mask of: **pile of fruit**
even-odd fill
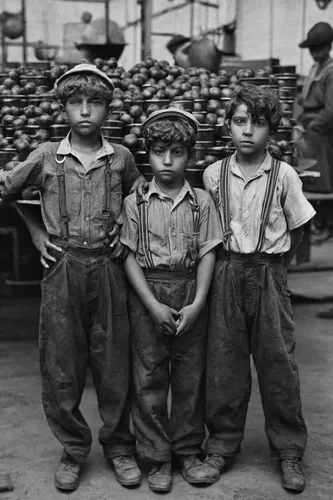
[[[292,129],[294,122],[292,115],[293,102],[295,97],[297,76],[292,72],[275,72],[270,68],[254,71],[247,69],[240,69],[233,75],[222,69],[216,75],[203,68],[191,67],[187,69],[171,65],[166,61],[148,57],[127,71],[118,65],[115,58],[106,61],[96,58],[95,65],[109,76],[115,85],[110,115],[102,130],[105,137],[112,142],[121,143],[132,150],[138,165],[148,177],[150,173],[147,156],[144,150],[141,134],[141,123],[154,111],[172,105],[186,110],[192,113],[200,123],[197,145],[197,161],[188,175],[195,185],[200,185],[202,172],[207,165],[230,154],[234,150],[225,121],[225,108],[236,85],[251,83],[269,88],[281,100],[284,112],[278,132],[274,138],[270,140],[269,149],[273,156],[293,163]],[[59,141],[66,135],[69,128],[56,100],[53,89],[54,81],[69,68],[65,65],[52,67],[49,71],[26,70],[22,67],[0,75],[0,161],[7,169],[11,169],[17,162],[25,159],[27,155],[41,143],[48,140]]]

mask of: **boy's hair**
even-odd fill
[[[92,74],[74,74],[69,76],[60,82],[56,89],[56,95],[59,101],[64,104],[66,103],[70,96],[76,93],[83,93],[93,97],[98,97],[104,99],[109,104],[112,100],[113,96],[113,92],[102,80],[99,76]]]
[[[265,116],[268,122],[270,132],[275,133],[277,130],[283,113],[281,105],[279,101],[272,92],[267,89],[250,84],[243,87],[241,86],[237,87],[231,96],[230,100],[227,105],[226,114],[226,119],[230,120],[234,114],[236,110],[241,104],[246,104],[248,111],[252,117],[257,119],[261,116]]]
[[[143,131],[143,135],[145,142],[146,151],[148,152],[155,141],[161,141],[169,144],[176,141],[182,143],[188,150],[188,154],[190,162],[194,162],[195,152],[196,134],[192,126],[184,120],[178,119],[175,120],[167,119],[156,120]]]

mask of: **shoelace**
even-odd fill
[[[151,472],[151,474],[165,474],[170,475],[171,473],[171,462],[165,462],[160,465],[155,465]]]
[[[302,471],[299,458],[294,457],[292,458],[284,459],[283,462],[283,468],[285,472],[286,473],[290,472],[292,473],[294,472],[302,474]]]
[[[210,462],[208,463],[218,468],[220,467],[222,462],[224,462],[224,458],[217,454],[208,454],[204,462],[205,463]]]
[[[134,461],[133,457],[130,455],[120,455],[122,456],[115,457],[114,460],[117,464],[118,465],[123,465],[121,464],[128,465],[133,465],[133,461]]]

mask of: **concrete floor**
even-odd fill
[[[0,307],[0,421],[1,436],[0,447],[0,472],[10,472],[15,491],[0,494],[1,500],[53,500],[67,498],[74,500],[149,500],[159,496],[149,491],[145,475],[142,485],[138,488],[130,490],[121,487],[115,479],[114,474],[104,459],[97,438],[100,423],[94,391],[89,382],[85,390],[82,403],[82,410],[93,431],[94,441],[93,448],[82,473],[79,489],[71,494],[60,493],[54,486],[53,478],[61,452],[61,447],[51,433],[45,419],[41,405],[41,387],[38,362],[37,333],[39,297],[17,298],[2,299]],[[307,487],[300,497],[304,500],[331,500],[333,496],[333,388],[333,321],[316,319],[316,313],[325,306],[321,304],[295,303],[294,310],[297,333],[297,358],[299,363],[304,412],[309,432],[308,446],[304,459],[304,469],[307,479]],[[294,496],[281,489],[278,462],[270,457],[264,430],[264,424],[256,379],[254,375],[254,386],[249,411],[243,448],[232,470],[223,475],[219,482],[209,487],[192,487],[183,480],[177,469],[174,474],[173,491],[166,496],[171,500],[284,500]]]

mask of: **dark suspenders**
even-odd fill
[[[66,157],[61,161],[56,160],[59,166],[59,170],[57,174],[59,190],[59,210],[61,223],[60,228],[60,238],[67,240],[69,235],[68,228],[68,220],[66,200],[66,193],[65,170]],[[110,209],[111,183],[111,168],[110,170],[111,160],[110,155],[108,155],[105,160],[105,165],[104,176],[105,180],[104,203],[104,207],[102,212],[103,224],[105,238],[109,237],[108,236]]]
[[[224,245],[224,249],[228,251],[231,237],[230,218],[229,182],[230,174],[229,163],[230,165],[230,157],[228,157],[223,159],[221,163],[220,182],[220,198],[222,210],[219,210],[223,233]],[[260,229],[259,236],[255,252],[260,252],[264,241],[264,236],[268,221],[276,184],[280,167],[280,162],[272,158],[271,167],[268,173],[268,177],[267,182],[260,219]]]
[[[139,214],[139,238],[142,243],[142,247],[146,262],[148,268],[154,268],[153,258],[150,250],[150,246],[148,226],[148,201],[145,199],[137,192],[136,197]],[[191,207],[193,220],[193,233],[199,233],[200,225],[200,210],[197,195],[194,189],[190,186],[193,195],[194,201],[191,197],[187,196],[188,201]]]

